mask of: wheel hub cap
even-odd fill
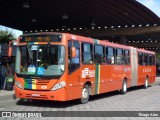
[[[123,88],[125,92],[127,88],[127,87],[126,83],[124,83],[124,87]]]
[[[85,87],[82,92],[82,96],[85,100],[88,96],[88,91]]]
[[[146,88],[148,85],[148,81],[146,79]]]

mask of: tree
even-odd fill
[[[156,56],[157,60],[160,60],[160,53],[156,53]]]
[[[16,39],[16,38],[14,34],[10,31],[6,30],[0,30],[0,42],[1,44],[8,43],[10,43],[8,42]]]

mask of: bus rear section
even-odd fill
[[[153,52],[142,49],[139,49],[131,47],[131,62],[132,60],[131,67],[131,74],[132,72],[131,86],[138,86],[142,85],[146,88],[147,88],[149,84],[153,83],[155,80],[156,74],[155,57],[155,53]]]

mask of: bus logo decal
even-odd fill
[[[84,68],[86,69],[82,70],[82,76],[81,74],[82,78],[86,78],[86,76],[91,77],[95,77],[95,70],[89,70],[89,68]]]
[[[143,73],[150,72],[152,72],[152,69],[150,68],[144,68],[143,71]]]

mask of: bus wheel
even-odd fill
[[[128,80],[124,79],[122,85],[121,93],[124,94],[126,94],[127,90],[127,81]]]
[[[144,88],[147,89],[148,87],[148,78],[146,76],[145,85],[144,83]]]
[[[86,84],[83,88],[82,92],[82,96],[81,97],[80,102],[83,104],[87,103],[89,99],[89,86]]]

